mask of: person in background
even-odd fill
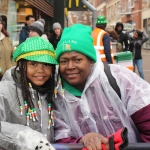
[[[35,17],[32,15],[28,15],[27,17],[26,15],[26,19],[25,17],[26,21],[25,25],[20,32],[19,37],[19,44],[20,44],[26,40],[29,36],[29,27],[31,24],[32,23],[35,21]]]
[[[115,27],[115,31],[116,31],[119,37],[118,43],[117,47],[119,52],[126,51],[128,50],[128,39],[125,33],[122,32],[124,28],[123,23],[121,22],[117,22]]]
[[[119,38],[118,35],[114,29],[105,30],[108,32],[108,33],[112,42],[117,42]]]
[[[12,55],[13,53],[14,48],[13,47],[11,40],[9,39],[9,35],[7,31],[4,28],[2,19],[0,16],[0,81],[3,75],[4,75],[5,71],[15,65],[16,65],[13,61]]]
[[[55,32],[53,32],[51,37],[50,40],[49,40],[52,45],[53,45],[54,49],[56,49],[57,45],[57,44],[59,41],[61,37],[62,31],[62,29],[60,23],[56,22],[53,24],[53,31]]]
[[[93,45],[96,47],[94,48],[100,52],[101,59],[104,61],[106,61],[110,63],[113,63],[111,55],[112,51],[111,46],[111,42],[109,34],[105,31],[106,25],[107,25],[107,21],[105,17],[106,16],[99,16],[97,19],[96,23],[96,27],[92,32],[93,41]]]
[[[133,52],[132,53],[133,59],[134,71],[135,73],[136,65],[138,70],[138,71],[141,78],[144,79],[143,65],[142,61],[142,57],[141,52],[143,43],[147,41],[149,38],[149,36],[144,32],[139,31],[141,30],[133,30],[135,29],[128,31],[125,33],[128,35],[129,43],[130,41],[129,46],[129,51]],[[128,33],[132,33],[133,31],[133,36],[132,36]]]
[[[91,27],[80,24],[76,24],[72,26],[64,29],[61,39],[57,45],[56,54],[56,59],[59,64],[59,70],[58,83],[55,89],[55,94],[53,100],[56,106],[54,110],[55,120],[55,137],[56,143],[83,143],[88,150],[96,150],[101,149],[101,143],[108,145],[108,140],[106,137],[113,134],[121,128],[126,127],[128,130],[128,139],[129,143],[144,142],[150,142],[150,127],[149,123],[150,117],[150,84],[142,79],[137,75],[124,66],[112,64],[105,63],[100,60],[98,52],[95,49],[93,45],[93,40],[91,36]],[[116,83],[118,87],[120,94],[111,86]],[[110,79],[111,74],[116,81],[111,84]],[[106,74],[106,65],[103,64],[107,64],[110,70]]]
[[[13,67],[7,70],[0,83],[0,143],[0,147],[5,149],[20,150],[45,150],[42,145],[45,145],[48,150],[54,150],[49,142],[54,142],[54,128],[53,130],[54,122],[53,107],[52,98],[54,90],[54,82],[55,66],[57,62],[55,58],[55,52],[52,45],[47,41],[41,38],[36,36],[36,37],[29,38],[24,42],[18,46],[13,55],[14,59],[17,63],[16,67]]]
[[[42,19],[39,19],[31,24],[29,27],[29,37],[39,36],[46,40],[47,42],[48,40],[48,38],[46,34],[44,34],[44,30],[45,20],[41,18]]]

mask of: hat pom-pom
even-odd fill
[[[45,21],[46,20],[42,19],[37,20],[39,21],[44,25],[45,25]]]

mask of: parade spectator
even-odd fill
[[[55,53],[53,47],[50,43],[43,39],[39,37],[32,37],[34,38],[29,38],[24,42],[18,46],[13,55],[14,60],[17,62],[17,66],[11,68],[7,70],[0,83],[0,143],[0,147],[5,149],[20,150],[28,150],[43,149],[42,143],[46,146],[51,150],[54,150],[48,142],[54,142],[54,130],[53,132],[54,121],[52,97],[54,88],[54,82],[55,66],[57,62],[55,58]]]
[[[128,50],[128,39],[125,33],[122,32],[124,28],[123,23],[121,22],[117,22],[115,27],[115,31],[116,31],[119,37],[118,43],[117,47],[119,52],[126,51]]]
[[[46,34],[44,34],[44,30],[45,20],[41,18],[42,19],[39,19],[31,24],[29,27],[29,37],[39,36],[48,41],[48,38]]]
[[[13,48],[11,40],[9,39],[9,35],[7,31],[4,28],[2,19],[0,16],[0,81],[2,77],[6,70],[13,66],[14,65],[16,64],[14,63],[12,58]]]
[[[106,30],[109,35],[112,42],[118,42],[119,37],[118,36],[118,35],[114,29],[108,29],[110,30]]]
[[[57,45],[56,54],[56,58],[59,64],[59,70],[60,76],[58,79],[58,84],[55,89],[54,102],[57,109],[54,110],[55,118],[55,139],[57,143],[83,143],[88,150],[94,150],[101,149],[101,143],[108,145],[108,140],[106,137],[113,134],[122,127],[126,127],[128,130],[128,139],[129,143],[134,143],[142,141],[145,142],[150,142],[150,128],[149,124],[150,108],[150,84],[139,77],[139,76],[123,66],[119,65],[104,63],[98,58],[99,56],[93,45],[93,40],[91,36],[91,27],[79,24],[76,24],[72,26],[64,29],[61,39]],[[120,95],[114,87],[115,84],[120,92]],[[110,68],[106,72],[106,66]]]
[[[96,51],[97,49],[100,53],[101,57],[103,61],[106,61],[110,63],[114,63],[112,62],[112,58],[111,55],[112,51],[110,43],[111,42],[110,37],[106,31],[105,30],[107,24],[107,20],[106,20],[105,16],[99,16],[97,19],[96,23],[96,27],[93,31],[92,34],[93,40],[94,38],[93,43],[94,44]]]
[[[130,42],[129,45],[129,49],[132,53],[133,59],[134,71],[135,73],[136,65],[138,70],[138,71],[141,78],[144,79],[143,65],[142,61],[142,57],[141,52],[143,43],[147,41],[149,38],[149,36],[144,32],[139,31],[141,30],[133,30],[135,29],[128,31],[126,32],[128,36],[129,42]],[[133,36],[132,36],[128,33],[132,33],[133,31]]]
[[[31,24],[32,23],[36,20],[35,19],[33,15],[28,15],[27,17],[26,15],[26,19],[25,17],[26,21],[25,25],[20,32],[19,37],[19,44],[20,44],[26,40],[29,36],[29,27]]]
[[[52,45],[53,45],[54,49],[56,49],[57,45],[60,40],[62,32],[62,29],[60,23],[56,22],[53,24],[53,31],[55,32],[53,32],[51,37],[50,40],[49,40]]]

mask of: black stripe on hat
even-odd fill
[[[31,30],[36,31],[41,37],[43,33],[43,32],[37,28],[33,26],[29,26],[29,30]]]

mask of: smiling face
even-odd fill
[[[76,88],[80,90],[83,90],[88,77],[91,72],[92,67],[94,63],[93,61],[88,58],[84,55],[80,53],[72,51],[73,52],[66,52],[61,55],[59,61],[60,73],[63,78],[70,84],[74,86]]]
[[[37,86],[42,86],[50,77],[52,73],[52,66],[49,64],[36,62],[32,61],[28,61],[27,64],[27,78],[31,81]]]

